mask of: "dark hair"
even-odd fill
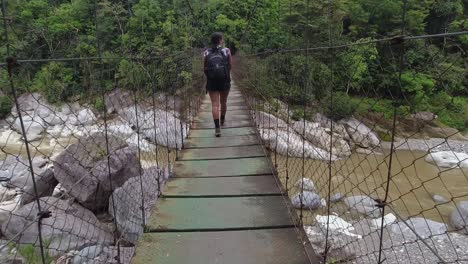
[[[219,32],[216,32],[211,35],[211,43],[212,45],[216,45],[220,44],[220,43],[223,38],[223,34]]]

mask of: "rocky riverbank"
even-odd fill
[[[42,234],[47,256],[59,263],[82,263],[87,260],[96,263],[118,263],[114,237],[119,237],[121,246],[120,263],[129,263],[137,240],[143,230],[143,216],[149,217],[161,187],[170,176],[171,168],[164,162],[157,168],[154,154],[157,145],[174,149],[182,147],[182,141],[187,135],[189,128],[176,111],[163,105],[158,109],[143,103],[135,105],[127,91],[115,90],[105,100],[108,118],[106,125],[100,113],[89,106],[76,103],[58,106],[48,105],[40,94],[25,94],[19,97],[19,105],[26,134],[22,136],[22,128],[16,107],[12,108],[10,116],[0,122],[0,144],[2,148],[0,164],[0,260],[23,263],[39,257],[37,251],[39,230],[37,224],[37,217],[42,217]],[[37,202],[25,150],[25,135],[29,142],[40,208]],[[153,160],[143,163],[140,157],[150,153]],[[29,246],[34,254],[30,256],[21,256]],[[189,115],[185,120],[193,120]],[[169,101],[174,99],[158,99]]]

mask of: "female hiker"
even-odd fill
[[[204,70],[207,80],[206,88],[211,99],[212,105],[212,111],[215,127],[215,137],[221,137],[221,126],[224,126],[227,107],[227,99],[231,85],[230,70],[231,70],[232,60],[230,49],[223,47],[224,42],[222,33],[215,32],[211,36],[211,47],[204,52]],[[220,112],[219,105],[221,102],[221,123],[220,120]]]

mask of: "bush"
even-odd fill
[[[356,106],[349,96],[345,93],[341,92],[337,92],[333,94],[333,101],[330,105],[330,99],[331,99],[329,95],[325,97],[322,101],[322,105],[325,111],[325,115],[330,118],[336,121],[345,118],[352,116],[356,110]]]
[[[9,114],[11,110],[12,104],[11,100],[6,96],[0,96],[0,118],[4,118]]]
[[[103,99],[101,97],[97,97],[94,101],[93,106],[94,104],[94,108],[98,111],[101,112],[105,110],[105,107]]]
[[[43,66],[40,71],[36,73],[33,83],[34,89],[44,94],[45,97],[49,103],[59,103],[67,100],[71,96],[75,94],[74,90],[76,87],[76,83],[73,79],[73,70],[67,67],[62,63],[52,62],[48,64]]]

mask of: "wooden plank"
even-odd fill
[[[269,227],[280,227],[294,225],[287,212],[287,208],[283,196],[254,196],[252,197],[194,198],[163,198],[159,200],[158,205],[148,223],[148,228],[152,231],[203,230],[212,230],[248,228]]]
[[[188,161],[176,161],[174,166],[175,172],[175,177],[220,177],[231,176],[264,175],[271,174],[272,172],[266,157],[259,157],[257,158],[244,158],[224,160],[210,160]]]
[[[219,263],[226,264],[303,264],[310,263],[300,242],[296,236],[296,231],[292,228],[287,228],[283,229],[275,229],[239,231],[221,232],[195,232],[173,233],[155,233],[145,234],[141,240],[132,263],[137,264],[211,264]]]
[[[254,195],[281,194],[281,192],[273,176],[274,175],[264,175],[262,176],[249,176],[233,177],[211,178],[173,178],[167,183],[163,193],[164,197],[175,196],[205,196]]]
[[[179,160],[193,160],[216,159],[228,159],[237,158],[256,157],[260,157],[265,155],[263,148],[259,145],[254,145],[252,146],[239,146],[219,148],[211,148],[189,149],[183,150],[179,156]]]

